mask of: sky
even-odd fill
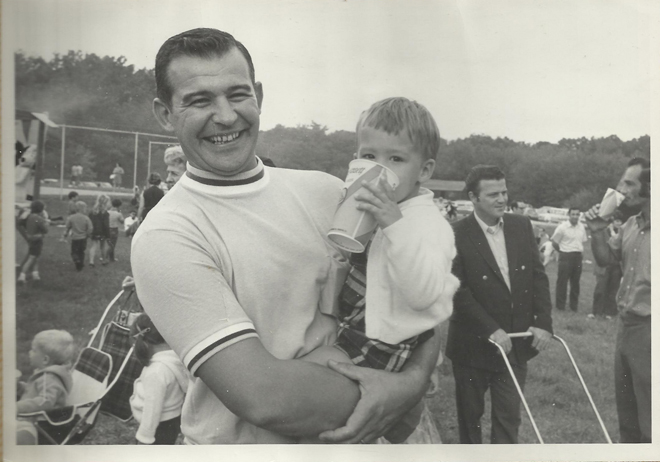
[[[152,68],[159,46],[171,35],[197,27],[213,27],[230,32],[250,50],[265,96],[260,128],[267,130],[278,124],[292,127],[314,121],[334,130],[354,130],[359,113],[375,101],[392,96],[405,96],[424,104],[433,114],[445,140],[480,134],[528,142],[555,142],[563,138],[616,136],[627,140],[651,133],[651,86],[653,67],[651,56],[657,56],[659,2],[627,0],[377,0],[193,0],[6,0],[4,7],[14,28],[4,29],[3,40],[9,40],[13,49],[49,59],[56,53],[78,50],[103,56],[123,56],[137,68]]]

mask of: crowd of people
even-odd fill
[[[433,193],[420,185],[432,175],[440,139],[437,123],[423,105],[405,98],[389,98],[373,104],[357,119],[357,159],[371,160],[391,169],[400,179],[395,190],[385,181],[359,184],[358,209],[370,214],[378,225],[365,252],[350,254],[334,246],[326,236],[343,195],[343,181],[322,172],[273,168],[255,155],[264,92],[247,49],[229,34],[213,29],[195,29],[167,39],[157,54],[155,72],[157,91],[153,112],[162,127],[177,136],[181,146],[165,152],[170,191],[164,195],[159,174],[150,174],[149,187],[135,197],[139,209],[130,225],[132,232],[131,263],[136,291],[145,312],[130,328],[138,357],[146,367],[135,385],[130,404],[140,425],[135,439],[142,444],[173,444],[181,431],[187,444],[274,443],[441,443],[424,398],[441,357],[439,324],[449,319],[446,355],[452,361],[460,443],[480,443],[486,391],[490,391],[492,406],[490,443],[518,443],[520,401],[513,379],[525,387],[529,360],[549,347],[553,334],[551,290],[539,247],[559,253],[555,309],[565,311],[567,286],[570,282],[569,308],[576,311],[583,249],[587,234],[576,209],[551,237],[537,233],[528,217],[508,211],[506,174],[495,165],[474,165],[466,179],[466,191],[475,211],[451,225],[433,202]],[[650,162],[633,158],[618,186],[626,204],[641,210],[610,235],[610,217],[601,217],[598,204],[584,213],[596,262],[605,269],[619,265],[623,280],[616,298],[619,320],[614,369],[621,442],[650,442]],[[99,253],[102,265],[113,257],[113,238],[123,219],[118,203],[101,194],[88,217],[74,196],[65,228],[73,243],[91,237],[90,266]],[[77,243],[73,262],[82,270],[85,245]],[[48,375],[51,363],[34,360],[35,374]],[[513,378],[495,345],[499,345],[512,366]],[[511,338],[511,333],[527,332],[527,338]],[[44,354],[41,342],[32,347]],[[36,223],[31,235],[40,235]]]

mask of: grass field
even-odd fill
[[[81,347],[87,343],[89,331],[95,326],[108,303],[120,291],[122,278],[131,273],[129,259],[130,239],[121,234],[115,252],[119,262],[92,268],[88,266],[80,273],[76,272],[69,254],[69,244],[58,241],[64,228],[52,227],[46,238],[40,264],[41,282],[30,282],[24,287],[17,287],[16,317],[17,365],[26,379],[30,373],[28,353],[32,336],[43,329],[56,328],[65,329],[72,333]],[[604,437],[586,396],[562,347],[557,342],[552,349],[541,354],[530,362],[525,395],[540,431],[546,443],[604,443]],[[579,313],[553,311],[555,333],[568,343],[612,439],[616,441],[618,436],[613,383],[613,356],[616,322],[603,320],[587,320],[586,316],[590,311],[595,280],[592,263],[585,263],[582,276]],[[440,391],[427,401],[445,443],[458,443],[453,383],[450,361],[446,360],[440,368]],[[135,423],[123,424],[111,417],[100,415],[96,426],[85,439],[84,444],[134,444]],[[55,198],[45,197],[47,209],[51,217],[66,214],[66,202]],[[529,420],[523,410],[523,422],[520,432],[520,443],[536,443],[536,438]],[[547,268],[553,300],[556,275],[556,263],[551,263]],[[483,420],[484,442],[489,442],[489,412],[488,407]],[[593,260],[588,244],[584,255],[585,261]],[[93,197],[81,197],[91,206]],[[125,204],[123,211],[127,215],[129,204]]]

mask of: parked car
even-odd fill
[[[524,209],[523,214],[524,215],[528,217],[532,220],[538,221],[539,220],[539,216],[537,212],[534,208],[530,206]]]
[[[537,214],[540,221],[555,223],[560,223],[564,221],[568,220],[568,208],[560,208],[544,206],[537,209]]]
[[[470,213],[474,210],[474,205],[471,201],[467,200],[456,200],[452,201],[456,207],[458,213],[466,215]]]

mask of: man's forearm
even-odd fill
[[[280,434],[292,436],[306,436],[313,435],[342,426],[351,414],[360,397],[360,392],[356,383],[326,367],[300,360],[279,360],[268,353],[258,340],[250,339],[238,343],[214,355],[199,368],[198,375],[230,411],[252,424]]]
[[[594,258],[599,266],[605,267],[613,263],[615,259],[613,254],[607,241],[608,240],[608,236],[606,228],[601,230],[592,231],[591,236],[591,245]]]

